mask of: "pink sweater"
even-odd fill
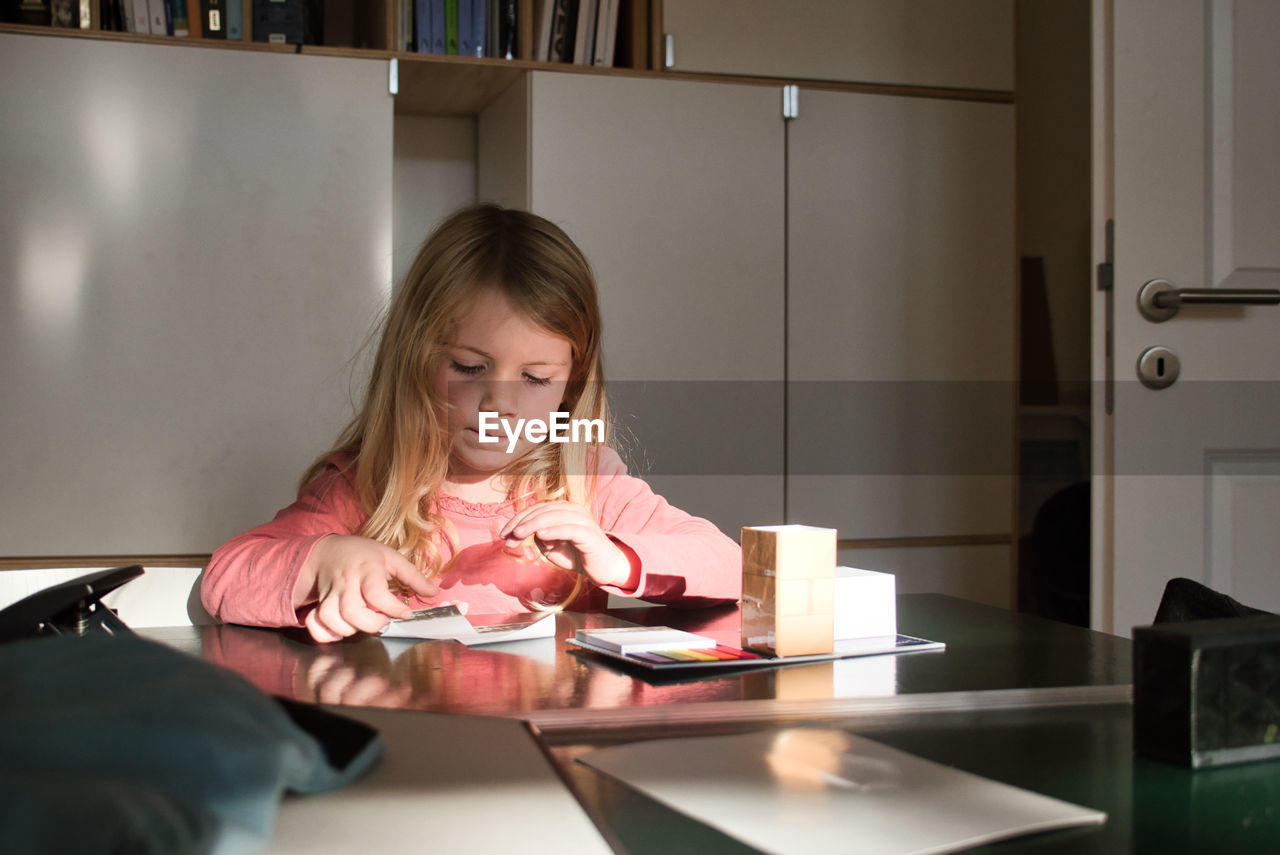
[[[627,475],[625,466],[614,451],[604,450],[592,511],[604,531],[640,559],[640,581],[635,591],[587,586],[571,606],[576,609],[602,608],[608,592],[662,603],[697,606],[739,599],[741,587],[741,557],[738,545],[707,521],[674,508],[639,479]],[[226,622],[266,626],[301,626],[291,599],[299,574],[314,545],[328,534],[358,534],[367,518],[358,505],[351,471],[343,471],[341,457],[334,458],[325,472],[304,487],[295,501],[272,520],[233,539],[215,551],[201,581],[201,598],[209,613]],[[454,604],[466,613],[480,614],[528,611],[565,593],[568,575],[540,561],[523,561],[506,551],[496,535],[515,512],[513,502],[475,504],[449,495],[439,496],[438,511],[456,527],[457,552],[445,551],[445,560],[455,559],[448,572],[436,581],[442,593],[432,600],[413,599],[412,608]]]

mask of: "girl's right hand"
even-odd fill
[[[359,632],[378,633],[391,618],[407,618],[412,610],[391,592],[389,583],[393,578],[425,599],[439,594],[438,587],[426,580],[416,566],[397,551],[372,539],[353,535],[330,535],[317,542],[307,560],[295,591],[294,607],[317,603],[305,616],[304,623],[313,639],[322,643],[334,642]]]

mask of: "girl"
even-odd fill
[[[660,602],[698,605],[739,599],[741,562],[739,547],[710,523],[674,508],[630,475],[599,429],[610,426],[601,363],[600,318],[593,275],[582,253],[556,225],[530,213],[479,204],[445,219],[422,247],[388,313],[362,409],[329,450],[305,474],[298,498],[271,521],[229,541],[215,552],[202,578],[201,596],[210,613],[225,621],[270,626],[305,626],[316,641],[334,641],[360,631],[372,633],[417,607],[455,604],[465,613],[503,613],[570,606],[576,609],[602,608],[609,592]],[[597,425],[573,442],[543,441],[527,430],[510,439],[514,426],[567,413],[569,424]]]

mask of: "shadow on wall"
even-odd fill
[[[1037,511],[1030,532],[1020,538],[1018,578],[1018,610],[1083,627],[1089,626],[1090,595],[1090,482],[1085,480],[1062,488],[1049,497]]]

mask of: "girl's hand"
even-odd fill
[[[556,566],[566,570],[574,570],[580,560],[582,571],[596,583],[631,590],[638,584],[639,568],[633,566],[629,555],[607,536],[585,507],[568,501],[556,501],[536,504],[515,514],[499,533],[509,546],[516,546],[531,535],[536,538],[545,557]]]
[[[393,578],[422,597],[433,597],[439,593],[438,587],[426,580],[416,566],[397,551],[372,539],[351,535],[332,535],[319,540],[307,561],[295,590],[294,606],[300,607],[313,602],[318,604],[305,615],[304,624],[314,640],[324,643],[336,641],[359,632],[377,633],[393,618],[409,617],[411,609],[391,592],[389,583]]]

